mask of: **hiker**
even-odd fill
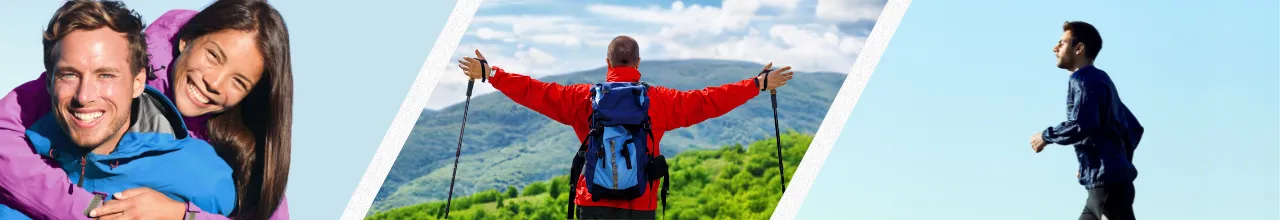
[[[633,136],[626,141],[647,142],[648,157],[636,157],[641,160],[648,159],[652,162],[615,160],[612,156],[608,161],[617,169],[629,169],[635,164],[654,173],[640,172],[639,176],[648,175],[648,180],[641,179],[647,185],[657,185],[656,176],[665,176],[667,165],[658,145],[665,131],[692,126],[703,121],[726,114],[762,92],[784,86],[793,76],[788,66],[741,81],[694,91],[682,91],[656,86],[625,84],[640,82],[641,74],[638,69],[640,62],[638,43],[631,37],[623,35],[613,39],[608,46],[606,62],[608,69],[605,83],[596,86],[585,84],[565,85],[543,82],[527,76],[509,72],[497,66],[488,66],[484,57],[477,49],[476,58],[464,57],[459,65],[468,77],[491,83],[496,89],[514,101],[556,121],[571,126],[583,144],[579,151],[571,176],[571,200],[569,217],[576,215],[585,219],[655,219],[656,215],[658,187],[646,187],[632,195],[599,195],[592,193],[599,186],[587,180],[594,172],[582,172],[579,178],[577,166],[594,167],[594,160],[587,160],[585,165],[578,164],[588,145],[599,144],[601,140],[588,140],[588,137],[605,138],[627,136],[613,127],[597,127],[599,120],[644,120],[647,129],[626,130]],[[636,102],[624,102],[618,100],[635,100],[625,95],[633,93],[641,96],[638,106],[647,107],[647,114],[631,115],[626,119],[600,117],[594,114],[617,114],[630,109],[613,109],[609,112],[592,113],[595,106],[618,105],[637,105]],[[627,149],[628,143],[622,143],[622,151],[608,150],[625,154],[635,150]],[[635,198],[627,200],[599,198],[616,196]],[[605,101],[593,102],[592,95]],[[579,206],[577,214],[572,211],[574,205]],[[641,143],[636,146],[647,146]]]
[[[289,219],[284,193],[289,169],[292,109],[292,81],[288,31],[280,14],[268,2],[255,0],[219,0],[199,11],[178,9],[168,11],[146,27],[146,51],[150,56],[150,69],[155,72],[145,82],[171,99],[186,127],[181,132],[192,138],[207,141],[232,170],[237,196],[231,219]],[[0,202],[37,219],[88,219],[87,211],[105,219],[121,217],[170,218],[169,213],[194,212],[197,219],[229,219],[222,213],[216,213],[191,204],[183,204],[147,187],[125,190],[125,197],[115,198],[89,211],[94,195],[67,179],[61,166],[46,163],[27,141],[25,131],[51,109],[46,74],[41,74],[38,78],[18,86],[0,101]],[[84,6],[97,3],[77,3]]]
[[[172,103],[157,90],[146,85],[148,59],[142,20],[120,2],[69,1],[58,10],[44,33],[44,57],[48,89],[53,107],[25,132],[36,153],[63,167],[65,178],[73,179],[76,186],[95,192],[94,202],[110,199],[109,194],[140,186],[152,188],[175,200],[181,200],[217,214],[228,215],[235,208],[236,192],[231,169],[205,141],[187,138],[185,126]],[[19,219],[27,217],[17,210],[5,209],[0,214],[2,219]],[[172,217],[182,217],[186,214],[179,211]]]
[[[1135,218],[1132,208],[1135,195],[1133,183],[1139,173],[1131,162],[1135,150],[1145,130],[1121,100],[1116,88],[1107,73],[1092,65],[1102,47],[1102,40],[1098,31],[1089,23],[1078,21],[1070,21],[1063,24],[1063,34],[1053,50],[1058,60],[1057,67],[1071,72],[1069,86],[1067,120],[1031,136],[1031,144],[1034,152],[1039,153],[1049,144],[1068,145],[1074,146],[1079,165],[1077,176],[1079,182],[1089,192],[1084,210],[1079,219],[1084,220],[1100,219],[1123,220]]]

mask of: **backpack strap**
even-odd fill
[[[574,201],[576,197],[576,185],[584,167],[589,143],[596,134],[603,132],[603,128],[598,125],[595,119],[596,114],[594,112],[588,115],[588,122],[590,129],[587,135],[581,143],[579,148],[575,153],[570,170],[571,174],[568,181],[569,185],[569,197],[567,205],[567,219],[575,219],[577,216],[575,211],[576,205]],[[595,98],[600,87],[598,84],[593,86],[589,94],[589,98],[594,102]]]
[[[573,157],[572,164],[570,169],[571,173],[569,180],[567,181],[569,185],[569,197],[567,207],[567,219],[574,219],[576,216],[574,211],[576,206],[573,201],[576,197],[576,185],[581,174],[582,170],[585,165],[586,156],[588,148],[588,144],[592,139],[592,138],[599,130],[592,128],[588,135],[582,142],[578,150]]]

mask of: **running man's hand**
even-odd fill
[[[474,51],[477,58],[464,57],[458,61],[459,63],[458,67],[463,70],[464,74],[468,76],[472,80],[476,79],[480,79],[484,76],[492,76],[492,69],[486,63],[482,63],[485,59],[478,49]]]
[[[1043,138],[1043,136],[1042,132],[1036,132],[1031,138],[1030,143],[1032,148],[1035,153],[1038,153],[1042,151],[1048,144]]]
[[[765,82],[766,84],[760,86],[763,86],[762,90],[773,90],[785,85],[788,81],[792,79],[793,73],[790,66],[785,66],[787,67],[780,68],[762,76],[758,76],[757,79],[761,82]],[[764,68],[764,70],[768,70],[772,67],[772,63],[768,63]],[[762,77],[768,77],[766,78],[760,78]]]

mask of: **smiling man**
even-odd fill
[[[173,104],[159,91],[144,84],[148,73],[145,36],[142,31],[144,26],[139,16],[119,2],[107,1],[69,1],[58,10],[44,33],[44,59],[52,111],[35,122],[26,133],[34,151],[61,167],[75,186],[50,186],[43,188],[3,189],[7,197],[0,197],[0,204],[20,206],[24,203],[11,200],[40,200],[30,195],[46,195],[59,192],[71,193],[66,187],[81,187],[96,194],[93,198],[77,204],[67,204],[70,208],[53,210],[27,207],[19,208],[25,212],[62,212],[73,210],[88,217],[90,210],[128,189],[146,187],[162,193],[176,201],[154,210],[174,210],[163,215],[175,218],[192,217],[184,206],[192,204],[207,212],[229,215],[234,208],[236,196],[230,168],[207,142],[187,137],[185,125]],[[0,219],[22,219],[32,216],[50,216],[46,213],[22,213],[2,206]],[[25,169],[21,167],[3,167],[2,169]],[[128,217],[129,213],[109,217]]]

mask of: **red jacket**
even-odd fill
[[[681,91],[658,86],[651,86],[649,92],[651,103],[649,111],[655,142],[651,147],[654,157],[661,154],[660,142],[665,132],[679,128],[692,126],[705,120],[723,115],[748,101],[760,93],[758,85],[752,78],[720,86],[691,91]],[[588,116],[591,111],[589,92],[591,85],[587,84],[564,85],[543,82],[527,76],[507,72],[497,66],[493,67],[494,75],[488,80],[496,89],[517,103],[527,107],[558,122],[572,126],[580,141],[584,140],[589,131]],[[652,187],[642,196],[631,201],[609,200],[592,201],[584,177],[580,177],[576,186],[577,197],[573,202],[580,206],[599,206],[648,211],[656,209],[658,187]],[[639,82],[641,75],[636,68],[629,67],[609,68],[606,81],[613,82]],[[653,186],[660,186],[657,181],[653,181]]]

